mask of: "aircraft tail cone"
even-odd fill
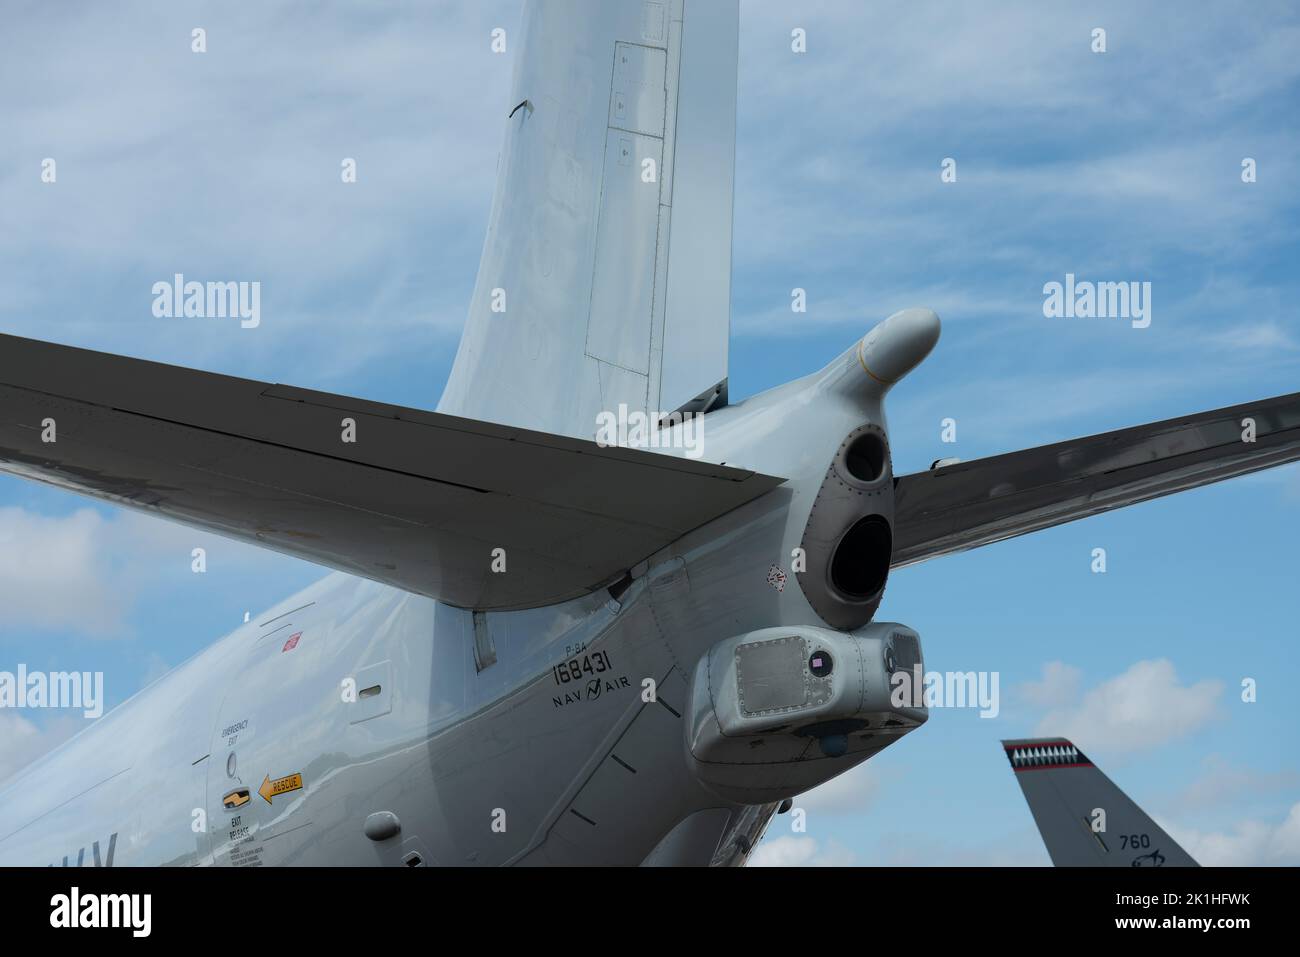
[[[910,308],[895,313],[876,326],[856,345],[856,356],[862,371],[872,379],[881,395],[923,361],[933,349],[939,339],[941,328],[940,318],[932,310],[921,308]]]

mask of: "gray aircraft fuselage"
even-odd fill
[[[938,342],[939,317],[924,308],[894,313],[819,371],[730,406],[727,398],[739,10],[737,0],[530,1],[511,42],[517,55],[493,206],[462,341],[436,414],[0,335],[0,469],[328,565],[338,572],[259,615],[136,695],[0,787],[0,865],[743,864],[779,804],[855,766],[927,720],[926,708],[891,701],[892,678],[923,667],[917,633],[876,619],[890,569],[1300,459],[1300,393],[904,475],[894,475],[884,397]],[[673,409],[708,413],[654,430],[652,451],[609,450],[599,433],[602,418],[631,412],[657,424]],[[57,443],[43,436],[58,417]]]
[[[823,370],[703,418],[708,457],[789,476],[785,485],[714,520],[637,566],[623,583],[556,606],[513,612],[478,613],[337,572],[258,616],[161,678],[15,778],[0,793],[0,865],[94,864],[97,843],[101,862],[121,865],[742,863],[781,801],[861,762],[925,720],[924,708],[886,714],[885,643],[902,627],[879,623],[832,631],[803,597],[795,575],[811,512],[845,437],[867,426],[884,431],[883,386],[867,372],[857,343]],[[756,632],[752,647],[792,653],[791,674],[814,689],[796,702],[738,709],[717,681],[732,652],[726,641]],[[871,366],[905,372],[926,355],[939,334],[934,314],[912,310],[881,323],[867,347]],[[839,666],[825,678],[811,678],[805,658],[818,651],[832,653]],[[887,459],[872,486],[883,491],[892,480]],[[733,676],[734,686],[757,695],[762,683]]]

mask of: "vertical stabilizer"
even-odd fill
[[[738,31],[738,0],[546,0],[527,3],[517,44],[512,96],[502,111],[505,137],[483,255],[462,341],[439,412],[591,439],[600,412],[671,412],[703,394],[725,394],[728,350]]]

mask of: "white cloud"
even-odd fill
[[[1195,812],[1233,807],[1241,808],[1244,802],[1255,800],[1284,791],[1300,791],[1300,773],[1286,768],[1264,771],[1260,771],[1226,759],[1222,755],[1210,754],[1203,759],[1200,772],[1194,780],[1163,804],[1177,813]]]
[[[872,804],[879,795],[880,781],[878,775],[871,770],[870,761],[866,761],[794,799],[794,808],[802,808],[811,815],[826,813],[861,812]],[[778,816],[777,821],[784,820]]]
[[[54,718],[46,729],[42,730],[29,720],[12,711],[0,710],[0,784],[61,743],[86,726],[86,722],[65,716]]]
[[[1020,686],[1019,693],[1032,705],[1042,708],[1047,708],[1062,702],[1076,699],[1081,684],[1082,670],[1058,661],[1053,661],[1044,665],[1042,679],[1037,682],[1027,682]]]
[[[924,368],[928,394],[909,391],[896,416],[933,422],[910,411],[916,404],[963,412],[962,435],[985,444],[964,459],[1083,433],[1067,423],[1109,413],[1119,405],[1145,407],[1195,388],[1194,404],[1169,410],[1173,414],[1253,399],[1265,364],[1284,382],[1293,380],[1300,329],[1294,317],[1295,276],[1264,265],[1295,244],[1296,187],[1289,177],[1242,184],[1239,163],[1247,152],[1268,169],[1300,148],[1296,129],[1263,122],[1300,71],[1300,60],[1279,55],[1280,44],[1296,34],[1294,11],[1277,5],[1247,23],[1223,9],[1192,20],[1112,2],[1084,9],[1013,1],[998,6],[793,4],[756,1],[743,6],[733,328],[736,339],[860,334],[901,305],[935,307],[946,324],[945,341]],[[1048,321],[1041,316],[1042,284],[1070,271],[1087,278],[1153,281],[1153,327],[1142,333],[1115,325]],[[1104,57],[1086,52],[1093,20],[1105,21],[1114,46]],[[808,29],[809,54],[791,57],[786,40],[792,23]],[[940,185],[939,159],[955,157],[960,179]],[[790,313],[789,289],[807,289],[808,313]],[[1104,424],[1117,428],[1160,417],[1141,413]],[[1225,331],[1226,315],[1263,320]],[[1220,403],[1206,383],[1227,393]]]
[[[118,630],[128,601],[125,595],[110,584],[107,573],[114,558],[105,549],[111,523],[91,508],[83,508],[63,516],[39,515],[17,507],[0,507],[0,607],[4,607],[6,627],[26,625],[44,629],[75,628],[100,637]]]
[[[146,587],[174,584],[177,576],[191,574],[191,552],[196,547],[206,548],[210,571],[220,563],[256,569],[296,561],[261,548],[233,541],[144,514],[126,511],[105,515],[90,507],[79,507],[68,513],[49,515],[14,506],[0,507],[0,607],[5,611],[1,627],[6,631],[71,629],[96,638],[125,637],[129,615]],[[157,670],[156,663],[149,664],[150,674]]]
[[[282,381],[306,369],[308,386],[332,382],[454,338],[463,322],[490,207],[514,57],[491,53],[488,33],[497,24],[515,30],[518,0],[466,4],[446,0],[419,6],[388,4],[304,18],[268,5],[219,5],[207,11],[208,53],[191,53],[189,14],[128,1],[111,10],[85,5],[55,21],[39,6],[5,19],[5,67],[33,79],[30,98],[0,108],[11,163],[0,179],[0,204],[10,225],[0,237],[0,310],[7,332]],[[178,271],[198,280],[261,281],[263,324],[253,333],[224,324],[164,321],[151,317],[151,286]],[[40,162],[48,156],[58,163],[56,184],[40,182]],[[341,183],[341,161],[347,156],[359,164],[356,184]],[[112,89],[100,80],[112,63]]]
[[[1190,685],[1181,685],[1171,661],[1165,659],[1138,661],[1123,673],[1089,690],[1077,701],[1062,700],[1039,721],[1035,733],[1039,735],[1061,735],[1073,741],[1086,752],[1094,750],[1120,754],[1149,750],[1193,732],[1208,723],[1215,715],[1223,687],[1221,681],[1207,680]],[[1042,693],[1049,684],[1049,665],[1044,671],[1044,681],[1030,686],[1029,694]],[[1058,666],[1054,672],[1058,684],[1066,666]]]
[[[1210,343],[1225,348],[1243,350],[1276,350],[1289,351],[1300,348],[1294,336],[1273,320],[1240,323],[1222,332],[1209,337]]]
[[[1161,822],[1161,826],[1199,863],[1206,866],[1300,866],[1300,803],[1295,803],[1281,822],[1275,823],[1253,819],[1240,820],[1225,832],[1202,832]]]
[[[839,867],[854,866],[856,858],[852,851],[833,841],[822,844],[814,838],[803,836],[783,836],[763,840],[750,856],[747,866],[754,867]]]
[[[872,864],[888,867],[950,866],[971,867],[1003,867],[1050,866],[1051,862],[1038,832],[1030,827],[1023,827],[1000,839],[977,843],[962,843],[965,838],[943,839],[924,833],[891,833],[883,835],[879,841],[878,856]]]

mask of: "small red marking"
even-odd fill
[[[779,592],[782,592],[787,581],[787,577],[784,571],[778,566],[772,564],[767,577],[767,582]]]
[[[287,639],[282,649],[282,653],[284,653],[292,650],[296,647],[301,636],[301,632],[294,634]]]

